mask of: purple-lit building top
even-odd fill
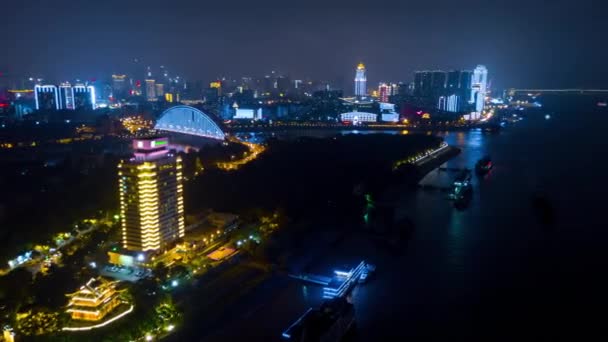
[[[146,138],[134,139],[132,143],[134,154],[135,160],[146,161],[158,159],[167,156],[169,151],[168,147],[169,145],[169,141],[167,137],[156,137],[152,138]]]

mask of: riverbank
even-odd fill
[[[409,124],[373,124],[356,126],[338,123],[334,124],[300,123],[269,124],[237,125],[232,125],[228,127],[229,131],[233,133],[258,132],[296,131],[301,130],[313,130],[342,131],[346,130],[369,131],[405,131],[415,133],[434,131],[468,131],[472,129],[481,129],[487,131],[498,132],[502,128],[498,125],[485,122],[483,123],[475,123],[454,125],[438,124],[411,125]]]
[[[418,179],[416,179],[416,184],[422,180],[427,174],[461,153],[461,149],[451,146],[447,146],[447,147],[432,155],[423,161],[417,164],[418,171]]]

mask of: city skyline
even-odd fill
[[[120,3],[112,0],[97,4],[73,4],[61,0],[51,4],[5,3],[6,20],[0,25],[7,36],[15,37],[0,60],[0,71],[3,75],[42,74],[48,78],[98,78],[114,73],[127,73],[130,61],[140,58],[146,65],[175,65],[175,72],[191,79],[207,80],[220,75],[249,75],[273,69],[317,79],[351,79],[352,65],[364,60],[370,72],[369,83],[407,81],[413,71],[427,68],[458,69],[469,65],[484,64],[494,72],[497,88],[520,87],[600,87],[605,85],[606,73],[602,67],[607,50],[597,43],[606,24],[595,13],[602,12],[589,1],[570,4],[562,0],[549,6],[537,1],[531,2],[514,1],[507,6],[471,1],[455,3],[436,0],[423,4],[403,4],[388,2],[375,4],[352,2],[320,6],[314,2],[296,5],[267,2],[252,4],[238,2],[234,5],[206,4],[182,0],[180,6],[156,1]],[[558,73],[556,69],[574,69],[577,73]],[[382,18],[383,25],[374,25],[374,18]],[[581,35],[590,39],[574,39]]]

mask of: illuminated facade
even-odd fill
[[[115,288],[115,282],[111,282],[101,278],[91,278],[85,285],[81,286],[77,292],[66,295],[70,298],[66,312],[71,315],[72,320],[98,321],[103,319],[108,313],[112,312],[115,308],[121,304],[118,294]]]
[[[36,110],[60,110],[59,89],[54,85],[36,85],[34,89],[35,102],[35,106]]]
[[[112,75],[112,96],[116,99],[122,99],[126,98],[128,94],[128,90],[127,77],[126,75]]]
[[[388,102],[390,93],[391,92],[390,87],[391,86],[385,83],[380,83],[378,89],[379,102]]]
[[[73,86],[68,83],[59,86],[59,108],[64,109],[73,110],[85,108],[94,109],[96,108],[96,94],[94,86],[86,86],[82,84],[77,84]]]
[[[216,80],[218,81],[210,82],[209,88],[213,89],[217,89],[217,96],[221,96],[222,94],[222,83],[220,80]]]
[[[184,221],[182,159],[168,152],[168,138],[149,138],[133,140],[134,157],[129,160],[119,162],[118,168],[122,232],[122,244],[125,249],[136,251],[147,251],[165,248],[175,240],[185,235]]]
[[[73,86],[68,83],[60,85],[59,87],[52,85],[36,85],[34,90],[36,109],[39,110],[58,110],[65,109],[72,110],[84,108],[96,109],[96,97],[95,88],[92,86],[87,86],[79,84]]]
[[[156,97],[165,97],[164,84],[160,83],[156,83],[155,85]]]
[[[146,99],[149,101],[155,101],[157,100],[155,79],[147,79],[145,80],[146,90]]]
[[[482,112],[484,108],[485,99],[487,88],[487,78],[488,72],[486,67],[482,65],[478,65],[474,70],[472,75],[471,84],[471,94],[470,103],[474,104],[474,111],[478,113]]]
[[[386,122],[390,122],[397,123],[399,120],[399,115],[395,110],[395,105],[390,103],[380,102],[379,105],[381,113],[381,121]]]
[[[377,114],[365,112],[350,112],[346,113],[340,114],[341,121],[346,122],[351,122],[355,124],[363,122],[377,122]]]
[[[445,111],[452,112],[457,112],[461,111],[460,98],[461,97],[455,94],[451,94],[453,95],[445,96],[440,96],[438,100],[438,109]]]
[[[359,63],[356,69],[356,75],[354,80],[355,82],[355,96],[361,97],[366,96],[367,92],[366,83],[366,69],[364,64],[363,63]]]

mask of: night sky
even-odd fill
[[[361,60],[368,66],[368,81],[411,81],[413,71],[419,69],[473,68],[478,63],[488,67],[494,87],[608,87],[608,45],[607,1],[531,0],[492,1],[488,0],[360,1],[311,0],[307,1],[195,0],[106,0],[100,1],[48,0],[10,1],[2,1],[0,27],[3,39],[0,55],[0,70],[6,75],[39,75],[55,80],[106,78],[112,73],[128,73],[130,61],[138,57],[147,65],[164,65],[172,72],[191,80],[207,80],[219,76],[261,76],[273,69],[293,77],[349,81],[354,77],[354,65]]]

